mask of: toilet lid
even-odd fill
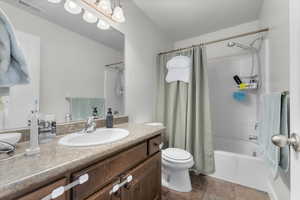
[[[173,160],[177,160],[181,161],[190,160],[192,157],[192,155],[188,152],[184,150],[176,148],[169,148],[165,150],[162,153],[165,158],[169,158]]]

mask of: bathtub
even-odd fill
[[[257,146],[254,142],[243,140],[233,139],[229,139],[218,137],[214,137],[215,149],[215,165],[216,169],[214,174],[210,175],[213,177],[252,188],[262,191],[268,192],[268,179],[269,171],[264,161],[257,152]]]

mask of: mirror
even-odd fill
[[[8,17],[15,28],[16,35],[25,55],[27,63],[30,82],[27,84],[13,86],[8,88],[0,87],[0,129],[8,129],[26,127],[28,118],[31,110],[37,107],[44,118],[54,118],[58,123],[81,120],[86,120],[88,116],[96,116],[102,119],[106,112],[107,108],[111,107],[115,115],[124,115],[124,97],[125,93],[124,84],[124,35],[111,27],[107,30],[102,30],[97,28],[97,24],[86,23],[82,18],[82,14],[74,15],[67,13],[62,4],[52,4],[47,1],[33,0],[11,0],[0,2],[0,6],[3,11]]]

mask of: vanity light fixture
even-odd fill
[[[82,10],[82,9],[78,4],[71,0],[66,0],[65,4],[64,5],[65,10],[72,14],[80,14]]]
[[[114,9],[112,17],[114,20],[120,23],[121,23],[125,22],[125,18],[123,10],[120,6],[116,6]]]
[[[120,0],[66,0],[64,6],[65,10],[72,14],[80,14],[84,9],[83,19],[88,23],[96,23],[98,20],[97,26],[99,29],[106,30],[110,28],[110,23],[108,22],[109,20],[116,23],[124,23],[126,20],[123,9],[121,5]],[[63,0],[48,0],[48,2],[55,3],[59,3]],[[113,1],[113,6],[112,4]]]
[[[112,10],[111,0],[100,0],[97,6],[97,8],[98,8],[104,12],[104,13],[109,15],[112,14],[113,11]]]
[[[63,0],[48,0],[48,2],[53,3],[57,3],[57,4],[61,2]]]

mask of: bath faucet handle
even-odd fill
[[[258,136],[254,135],[249,135],[249,140],[258,140]]]
[[[281,148],[288,146],[292,146],[293,148],[296,152],[300,152],[300,136],[298,134],[294,133],[292,133],[290,138],[284,135],[276,135],[272,136],[272,143],[277,146]]]

